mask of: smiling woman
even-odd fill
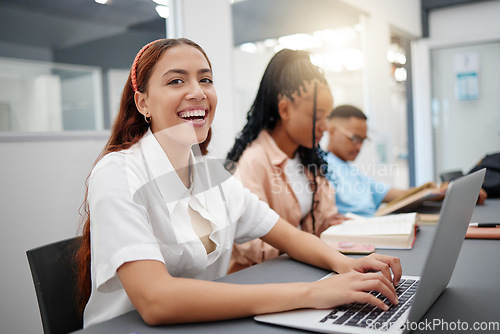
[[[306,307],[329,307],[363,299],[383,308],[388,308],[382,301],[362,291],[377,289],[397,304],[397,299],[391,281],[396,285],[401,275],[399,259],[380,255],[354,260],[341,255],[316,237],[292,227],[206,153],[217,101],[212,81],[212,68],[204,50],[188,39],[163,39],[148,45],[137,55],[123,93],[120,109],[109,140],[88,179],[88,189],[85,204],[86,215],[81,246],[76,257],[85,327],[98,323],[136,309],[147,323],[152,325],[185,322],[219,320]],[[333,276],[320,282],[271,285],[236,285],[211,282],[227,273],[233,242],[242,243],[259,237],[297,260],[346,274]],[[378,275],[364,271],[382,271]]]
[[[217,100],[212,81],[211,65],[204,51],[195,43],[186,39],[157,40],[147,45],[137,54],[122,96],[121,106],[109,140],[89,178],[86,202],[87,220],[83,228],[84,239],[77,258],[80,268],[80,291],[84,307],[88,299],[85,311],[85,325],[92,324],[103,318],[102,308],[109,307],[112,314],[105,317],[119,314],[125,309],[133,308],[129,301],[120,303],[120,294],[105,295],[104,302],[100,290],[113,290],[118,281],[117,272],[106,272],[105,267],[116,260],[104,255],[109,252],[120,254],[124,249],[133,253],[127,256],[119,255],[119,264],[142,259],[162,259],[170,263],[169,270],[174,273],[185,267],[176,265],[179,259],[177,252],[184,253],[182,246],[171,243],[172,234],[167,231],[155,236],[153,231],[144,231],[142,224],[149,221],[154,229],[158,229],[165,220],[169,220],[169,211],[165,206],[171,204],[172,197],[177,197],[179,188],[192,188],[194,183],[191,169],[201,154],[206,154],[211,131],[210,127],[215,111]],[[123,198],[123,189],[129,188],[142,196],[141,189],[144,184],[159,187],[161,200],[156,204],[167,210],[162,213],[149,212],[148,217],[126,226],[114,226],[113,221],[121,221],[116,217],[107,223],[107,214],[98,208],[103,205],[112,211],[119,202],[130,207],[125,211],[133,215],[138,202],[144,202],[135,195],[131,199]],[[212,245],[207,236],[213,229],[208,220],[191,210],[190,215],[199,219],[193,229],[197,231],[206,231],[199,236],[208,245]],[[121,236],[115,243],[100,244],[99,239],[106,236],[106,230],[114,227]],[[159,253],[140,244],[149,238],[164,240],[163,246]],[[105,189],[114,193],[115,200],[101,202],[99,193]],[[180,231],[179,239],[191,239],[191,234]],[[190,150],[196,144],[200,154],[195,155]],[[91,254],[90,234],[96,251]],[[125,170],[116,167],[116,163],[128,166]],[[195,272],[202,272],[202,264],[198,264]],[[91,272],[97,276],[97,280],[90,281]],[[128,247],[121,244],[125,240],[129,240]],[[126,153],[140,152],[139,156]],[[170,213],[176,216],[180,214],[176,211]],[[137,172],[138,163],[142,171]],[[219,271],[215,265],[212,270]],[[105,176],[112,176],[112,180]]]
[[[166,147],[190,147],[207,139],[214,116],[217,103],[217,97],[213,85],[211,65],[203,51],[187,44],[182,44],[163,53],[158,60],[147,84],[142,91],[132,82],[135,93],[134,98],[139,112],[146,118],[150,119],[151,125],[151,130],[159,140],[167,155],[177,169],[185,166],[177,165],[177,157],[170,155]],[[137,60],[141,55],[141,51],[132,66],[131,79],[137,70]]]

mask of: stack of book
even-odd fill
[[[345,221],[341,224],[331,226],[323,232],[319,237],[328,244],[335,244],[347,242],[359,244],[373,244],[375,248],[394,249],[412,249],[415,240],[417,224],[417,213],[407,213],[405,214],[397,214],[380,217],[367,218],[356,216],[349,214],[345,215],[350,219]]]

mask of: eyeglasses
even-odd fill
[[[366,140],[371,140],[367,137],[364,137],[364,138],[354,134],[343,127],[336,125],[335,127],[353,142],[353,144],[364,144],[362,143]]]

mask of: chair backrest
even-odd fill
[[[75,297],[75,292],[77,275],[73,265],[73,258],[82,237],[75,237],[32,249],[26,252],[32,275],[39,306],[43,328],[45,334],[68,333],[83,328],[83,320],[79,313]]]
[[[464,176],[463,172],[460,170],[455,170],[457,171],[453,171],[442,173],[440,176],[442,182],[449,182],[461,177]]]

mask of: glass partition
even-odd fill
[[[20,61],[0,58],[0,131],[13,132],[55,132],[69,130],[103,130],[101,86],[101,71],[98,67],[66,65],[51,63],[28,61]]]
[[[0,8],[0,140],[44,138],[59,138],[66,135],[75,136],[77,132],[92,136],[103,130],[109,129],[117,112],[121,95],[132,62],[139,48],[151,41],[166,36],[166,13],[160,10],[162,6],[150,0],[78,1],[69,2],[64,0],[45,1],[23,0],[1,0]]]

